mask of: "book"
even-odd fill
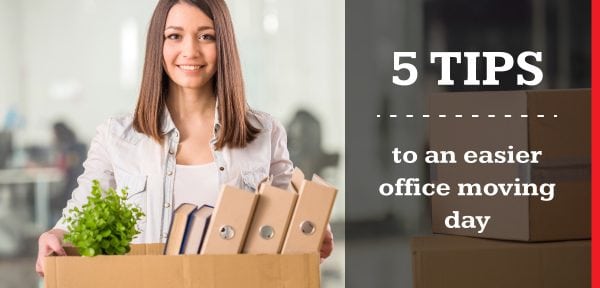
[[[278,254],[281,249],[295,205],[298,195],[295,191],[286,191],[270,185],[270,181],[260,184],[258,194],[259,196],[255,211],[243,249],[243,253],[252,254]]]
[[[207,205],[203,205],[202,207],[198,208],[190,214],[181,250],[182,250],[182,254],[188,255],[193,254],[199,254],[210,220],[214,207]]]
[[[183,203],[174,210],[165,247],[164,254],[167,255],[179,255],[182,251],[182,245],[185,235],[188,224],[190,214],[196,210],[197,206],[193,204],[189,203]]]
[[[201,254],[236,254],[241,251],[248,229],[250,221],[253,215],[258,196],[256,193],[247,191],[224,185],[218,199],[204,242],[201,248]]]
[[[299,190],[299,195],[282,249],[280,254],[305,253],[319,252],[322,243],[323,237],[328,225],[331,212],[335,199],[337,193],[337,189],[326,182],[322,178],[314,174],[311,181],[298,178],[302,173],[297,167],[292,180],[292,186]]]

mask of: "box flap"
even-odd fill
[[[131,251],[127,254],[130,255],[162,255],[164,251],[164,248],[165,244],[163,243],[155,243],[151,244],[131,244]]]

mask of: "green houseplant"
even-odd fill
[[[107,191],[103,191],[98,181],[94,179],[92,187],[91,194],[88,198],[88,202],[81,207],[76,207],[70,210],[70,215],[65,219],[68,226],[68,231],[65,235],[64,240],[72,244],[78,249],[80,254],[84,256],[107,255],[122,255],[127,253],[131,250],[129,244],[132,240],[134,236],[141,232],[136,229],[136,224],[141,218],[145,216],[139,207],[127,202],[127,189],[122,189],[120,194],[110,187]]]

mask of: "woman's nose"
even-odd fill
[[[182,54],[185,58],[194,58],[199,56],[200,54],[199,44],[197,40],[192,37],[188,37],[183,41]]]

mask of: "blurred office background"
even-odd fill
[[[132,112],[136,101],[143,62],[146,32],[151,14],[157,1],[73,0],[28,0],[16,1],[0,0],[0,136],[0,288],[36,287],[40,284],[34,268],[38,235],[53,225],[81,169],[88,145],[97,125],[111,115]],[[340,189],[331,219],[337,246],[332,256],[322,267],[323,287],[344,287],[344,97],[344,5],[342,1],[242,0],[228,0],[236,31],[249,102],[252,107],[271,113],[287,127],[291,158],[308,173],[319,173]]]

